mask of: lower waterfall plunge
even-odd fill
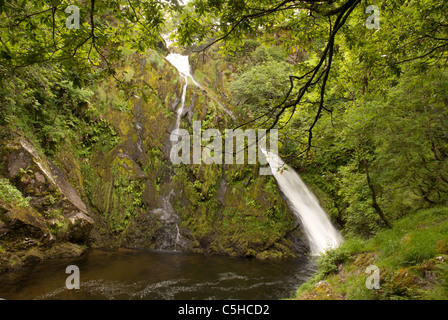
[[[315,255],[319,255],[332,248],[337,248],[342,241],[342,236],[332,223],[314,195],[308,188],[295,171],[290,167],[277,155],[262,149],[270,166],[273,174],[286,198],[287,198],[289,207],[301,222],[310,246],[311,254]]]

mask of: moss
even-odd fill
[[[115,240],[118,244],[121,240],[121,236],[128,228],[131,220],[138,214],[140,209],[143,205],[142,200],[142,196],[145,191],[144,173],[136,163],[129,157],[119,152],[120,150],[116,148],[115,152],[104,158],[98,158],[97,166],[97,170],[87,169],[89,182],[88,194],[93,204],[102,214],[103,219],[106,223],[108,232],[114,235]]]
[[[380,281],[381,285],[381,289],[384,293],[385,296],[391,299],[414,299],[418,298],[418,294],[416,291],[417,286],[422,282],[421,278],[415,275],[410,269],[406,268],[400,268],[397,270],[389,270],[391,269],[382,270],[381,275]]]
[[[161,197],[165,197],[174,189],[176,196],[170,201],[182,221],[180,225],[183,233],[187,234],[195,250],[235,256],[258,256],[265,258],[277,258],[291,255],[291,244],[283,239],[294,229],[294,218],[288,210],[272,181],[258,176],[258,171],[252,166],[234,166],[227,168],[220,166],[170,166],[166,153],[167,134],[175,119],[175,114],[170,108],[181,95],[183,86],[177,71],[155,51],[151,51],[144,57],[131,53],[115,76],[109,78],[96,88],[91,112],[95,121],[86,127],[91,131],[84,141],[80,156],[85,157],[82,163],[74,158],[68,162],[73,165],[63,171],[71,173],[76,185],[82,179],[80,191],[85,194],[98,216],[93,238],[97,245],[140,245],[151,246],[161,227],[160,221],[150,214],[152,208],[160,207]],[[225,113],[209,95],[214,94],[220,97],[221,90],[206,93],[191,84],[187,93],[187,106],[192,106],[189,116],[204,122],[204,127],[224,129],[228,126]],[[211,70],[197,70],[207,84],[216,84],[224,88],[222,72],[227,66],[226,62],[206,61]],[[52,217],[51,230],[54,234],[64,233],[66,222],[61,216],[50,210],[46,213]],[[61,151],[55,157],[63,162],[69,152]],[[226,181],[233,187],[220,191],[222,181]],[[183,119],[182,127],[191,129],[187,119]],[[67,144],[67,149],[73,149],[73,145]],[[129,84],[128,89],[122,83]]]
[[[127,66],[122,70],[123,74],[123,81],[126,83],[128,83],[133,80],[135,73],[134,69],[130,66]]]
[[[80,256],[87,250],[87,246],[85,245],[81,245],[68,242],[63,242],[65,243],[59,243],[55,244],[44,253],[46,259],[59,258],[63,258],[76,257]]]
[[[71,225],[71,224],[70,220],[65,218],[62,212],[62,209],[58,208],[59,209],[53,208],[49,209],[46,213],[47,218],[49,219],[47,224],[48,224],[51,232],[56,238],[61,239],[65,239],[70,229]]]
[[[40,261],[44,259],[44,257],[40,250],[37,249],[37,248],[33,248],[24,253],[23,257],[21,259],[23,264],[27,264],[29,263],[36,262]]]
[[[376,257],[375,254],[371,253],[364,253],[357,255],[355,260],[351,263],[351,267],[355,269],[355,270],[358,269],[365,270],[368,266],[373,265]]]
[[[436,249],[437,253],[442,254],[448,254],[448,240],[446,239],[442,239],[438,241],[437,240]]]
[[[301,294],[298,298],[298,299],[303,300],[343,300],[344,298],[343,296],[336,292],[333,286],[330,282],[326,281],[320,281],[314,285],[315,286],[311,289]]]
[[[64,172],[65,176],[70,184],[72,185],[82,198],[84,196],[83,179],[81,169],[81,159],[77,158],[74,152],[75,148],[71,143],[67,143],[55,156],[53,160],[54,164],[56,164],[59,169]]]
[[[14,253],[4,252],[5,253],[0,253],[0,272],[18,269],[19,268],[24,265],[23,264],[23,263],[18,255]]]
[[[42,216],[37,210],[32,207],[24,207],[18,206],[11,202],[8,207],[10,217],[17,219],[25,223],[43,231],[44,232],[49,232],[45,219]]]
[[[25,207],[23,208],[29,207],[30,198],[25,198],[21,192],[13,185],[12,186],[11,182],[7,179],[0,178],[0,204],[6,206],[9,204],[13,204],[20,207]],[[31,178],[26,174],[27,180],[24,184],[28,184]],[[20,181],[23,182],[23,176]],[[21,172],[24,171],[20,167]]]
[[[287,244],[283,244],[279,242],[274,244],[273,247],[261,252],[256,253],[252,256],[254,256],[258,259],[263,260],[275,260],[280,259],[291,258],[295,257],[295,255]]]
[[[147,54],[147,58],[146,63],[150,65],[156,70],[161,71],[159,70],[163,70],[165,63],[163,59],[157,51],[153,50],[149,50],[149,51]]]
[[[256,257],[262,259],[272,259],[290,257],[294,255],[290,242],[283,240],[295,227],[294,219],[276,189],[267,192],[263,190],[265,186],[270,180],[256,176],[256,170],[242,166],[226,166],[225,172],[221,166],[185,166],[177,170],[174,180],[178,185],[179,191],[183,190],[183,200],[179,199],[175,208],[181,215],[183,221],[182,228],[188,229],[194,240],[198,242],[205,251],[210,253],[246,257]],[[230,177],[234,177],[236,173],[243,173],[237,177],[244,177],[247,182],[241,181],[225,181]],[[223,189],[223,182],[227,187]]]
[[[60,243],[55,243],[50,246],[33,247],[28,249],[18,250],[14,252],[0,252],[0,272],[5,271],[14,270],[23,266],[38,262],[44,260],[58,258],[62,258],[77,257],[83,254],[87,249],[87,245],[80,245],[67,242]]]

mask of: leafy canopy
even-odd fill
[[[79,76],[97,70],[106,69],[109,73],[113,73],[115,67],[114,63],[120,60],[124,48],[130,48],[139,52],[143,52],[152,47],[160,40],[160,31],[165,21],[166,12],[179,9],[178,0],[161,1],[143,0],[128,0],[82,1],[54,0],[50,1],[36,0],[29,1],[9,0],[0,1],[0,72],[5,73],[23,67],[38,63],[55,63],[60,64]],[[67,28],[66,23],[72,12],[66,13],[66,9],[70,5],[78,6],[80,13],[79,28]]]
[[[181,13],[177,30],[178,43],[185,45],[200,44],[199,50],[206,50],[217,42],[224,53],[231,54],[240,49],[248,39],[256,37],[262,39],[267,43],[281,43],[287,55],[299,50],[306,50],[306,59],[295,65],[295,73],[284,74],[290,83],[290,89],[280,101],[273,99],[266,113],[253,117],[248,123],[256,122],[258,126],[264,126],[271,129],[279,125],[283,126],[294,120],[297,113],[304,109],[313,109],[315,114],[308,125],[307,140],[302,151],[309,151],[314,147],[312,142],[317,124],[323,116],[331,114],[335,99],[349,99],[334,89],[334,80],[338,78],[339,69],[345,58],[356,59],[357,63],[347,76],[362,84],[361,91],[365,93],[369,88],[369,78],[380,78],[380,73],[387,77],[401,74],[404,63],[416,60],[423,60],[430,64],[439,59],[445,59],[448,42],[448,25],[446,14],[448,7],[446,2],[437,0],[413,1],[398,0],[383,2],[380,6],[380,30],[368,29],[365,22],[369,16],[365,9],[371,4],[360,0],[320,1],[302,0],[281,1],[269,0],[255,1],[225,0],[196,0],[188,2],[188,8]]]

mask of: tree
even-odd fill
[[[109,73],[114,73],[115,63],[119,61],[124,47],[129,47],[142,53],[161,40],[159,32],[165,20],[165,10],[175,10],[179,8],[177,0],[163,1],[139,0],[112,0],[100,1],[92,0],[88,1],[80,0],[76,1],[60,0],[45,1],[41,0],[25,1],[11,0],[9,1],[0,1],[0,72],[5,74],[33,64],[52,63],[60,64],[72,73],[74,78],[80,77],[84,74],[104,69]],[[71,15],[65,11],[69,5],[79,8],[80,16],[79,28],[67,28],[67,20]]]
[[[292,72],[292,67],[284,62],[269,61],[249,69],[241,74],[235,77],[236,79],[232,82],[231,87],[232,91],[237,99],[242,103],[245,109],[243,114],[251,113],[252,117],[257,117],[261,114],[265,114],[269,110],[269,106],[281,99],[287,92],[289,83],[284,74]]]
[[[257,125],[264,125],[272,130],[284,117],[287,124],[304,104],[315,107],[314,117],[308,128],[308,140],[304,151],[309,152],[312,148],[313,133],[318,122],[325,113],[330,114],[332,110],[327,106],[327,93],[330,76],[335,74],[334,64],[344,58],[345,51],[356,51],[365,68],[365,72],[359,80],[363,82],[365,91],[369,85],[369,78],[373,72],[393,71],[397,74],[404,63],[418,59],[436,59],[445,57],[448,43],[446,13],[448,6],[446,2],[433,0],[423,1],[389,1],[381,5],[381,30],[370,30],[365,27],[367,3],[359,0],[319,1],[308,0],[260,1],[210,0],[196,0],[189,3],[190,9],[181,16],[178,37],[180,44],[208,43],[200,49],[205,50],[216,43],[220,44],[224,52],[237,50],[248,37],[260,35],[266,39],[281,38],[286,49],[293,50],[300,46],[305,46],[310,59],[295,68],[301,75],[289,75],[290,89],[279,103],[271,105],[268,111],[250,122],[260,120]]]

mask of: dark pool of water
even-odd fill
[[[61,259],[44,261],[12,272],[0,273],[0,298],[10,299],[85,299],[106,300],[110,299],[157,300],[201,300],[212,299],[227,300],[231,299],[254,300],[263,300],[287,298],[291,296],[299,285],[305,281],[313,274],[315,265],[308,257],[275,261],[261,261],[254,259],[249,259],[196,255],[176,252],[131,250],[105,251],[93,250],[77,259]],[[71,275],[64,273],[68,265],[77,265],[80,271],[80,289],[66,289],[66,278]]]

